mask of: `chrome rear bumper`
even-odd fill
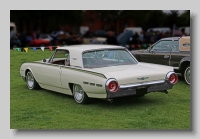
[[[106,90],[107,92],[107,98],[111,98],[127,96],[136,95],[141,95],[146,94],[152,92],[166,92],[167,90],[172,88],[173,87],[173,83],[172,85],[168,80],[159,80],[157,81],[143,82],[139,83],[123,85],[120,85],[118,90],[117,91],[113,93],[108,90]]]

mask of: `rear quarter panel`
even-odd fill
[[[62,87],[67,90],[68,88],[72,90],[72,85],[75,84],[79,84],[87,94],[89,98],[90,97],[101,98],[106,98],[105,81],[106,83],[107,78],[102,74],[100,74],[93,72],[81,69],[75,68],[63,67],[62,69],[62,73],[61,77]],[[71,83],[71,88],[70,86]]]

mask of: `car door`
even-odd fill
[[[170,65],[170,63],[171,55],[170,57],[171,51],[171,47],[172,41],[168,40],[162,40],[152,46],[148,51],[145,51],[140,55],[139,60],[140,62],[144,62],[158,64],[166,65]]]
[[[172,40],[171,46],[171,50],[170,61],[169,65],[174,67],[177,68],[179,67],[180,62],[183,57],[185,57],[184,52],[182,54],[179,50],[179,41],[177,40],[173,41]]]
[[[48,86],[52,88],[61,88],[60,75],[60,70],[61,70],[59,65],[56,64],[46,63],[41,65],[38,68],[40,69],[38,73],[37,77],[39,81],[42,85]]]
[[[60,91],[62,90],[61,75],[61,70],[65,63],[65,60],[67,56],[66,54],[70,53],[66,50],[59,49],[57,50],[56,50],[52,56],[49,60],[49,61],[42,65],[41,64],[40,73],[41,75],[40,82],[45,85],[50,87],[52,90],[56,91]]]

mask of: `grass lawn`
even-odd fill
[[[74,100],[72,96],[62,94],[42,89],[38,90],[29,90],[19,74],[19,69],[22,63],[31,61],[40,60],[44,58],[48,58],[53,52],[46,48],[44,52],[40,49],[35,52],[31,49],[26,52],[19,52],[16,50],[10,50],[10,128],[14,129],[81,129],[96,130],[100,129],[121,130],[157,130],[191,130],[190,113],[190,86],[186,84],[180,76],[178,83],[166,94],[157,92],[148,94],[140,98],[133,97],[119,98],[110,103],[104,100],[96,99],[92,99],[91,104],[83,105],[77,104]]]

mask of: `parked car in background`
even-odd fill
[[[122,33],[117,36],[117,40],[120,46],[121,46],[125,47],[129,49],[129,42],[130,38],[134,35],[133,31],[129,30],[126,31]]]
[[[21,43],[20,40],[16,39],[12,39],[11,41],[10,39],[10,49],[17,48],[17,47],[21,47]]]
[[[106,41],[107,39],[103,37],[96,37],[92,39],[91,39],[90,43],[93,44],[106,44]]]
[[[132,31],[134,35],[136,33],[140,34],[143,30],[141,27],[140,27],[128,27],[124,29],[124,32],[128,31]]]
[[[51,43],[52,37],[50,35],[46,34],[41,34],[39,38],[37,39],[31,39],[29,42],[30,46],[35,46],[42,47],[43,45],[43,47],[51,45]]]
[[[184,30],[185,33],[189,36],[190,36],[190,27],[180,27],[179,30]]]
[[[168,93],[168,90],[173,88],[177,81],[178,77],[173,70],[172,66],[166,66],[146,63],[138,62],[133,56],[125,47],[110,45],[102,45],[78,45],[63,47],[56,48],[53,54],[49,58],[38,61],[23,63],[20,68],[20,74],[21,76],[27,84],[27,87],[32,90],[40,87],[49,90],[70,95],[72,95],[77,103],[82,104],[87,103],[89,98],[98,98],[105,99],[109,101],[117,97],[132,96],[143,96],[148,93],[153,92],[157,92]]]
[[[157,32],[157,31],[165,33],[168,32],[170,32],[171,29],[168,27],[159,27],[155,28],[150,28],[146,31],[149,32],[153,31],[151,32]]]
[[[131,51],[131,52],[136,58],[139,62],[143,62],[159,64],[171,66],[173,66],[176,73],[181,73],[181,74],[184,78],[186,83],[189,84],[190,84],[190,36],[186,36],[184,37],[176,37],[164,38],[153,44],[152,46],[145,50],[139,50]]]

